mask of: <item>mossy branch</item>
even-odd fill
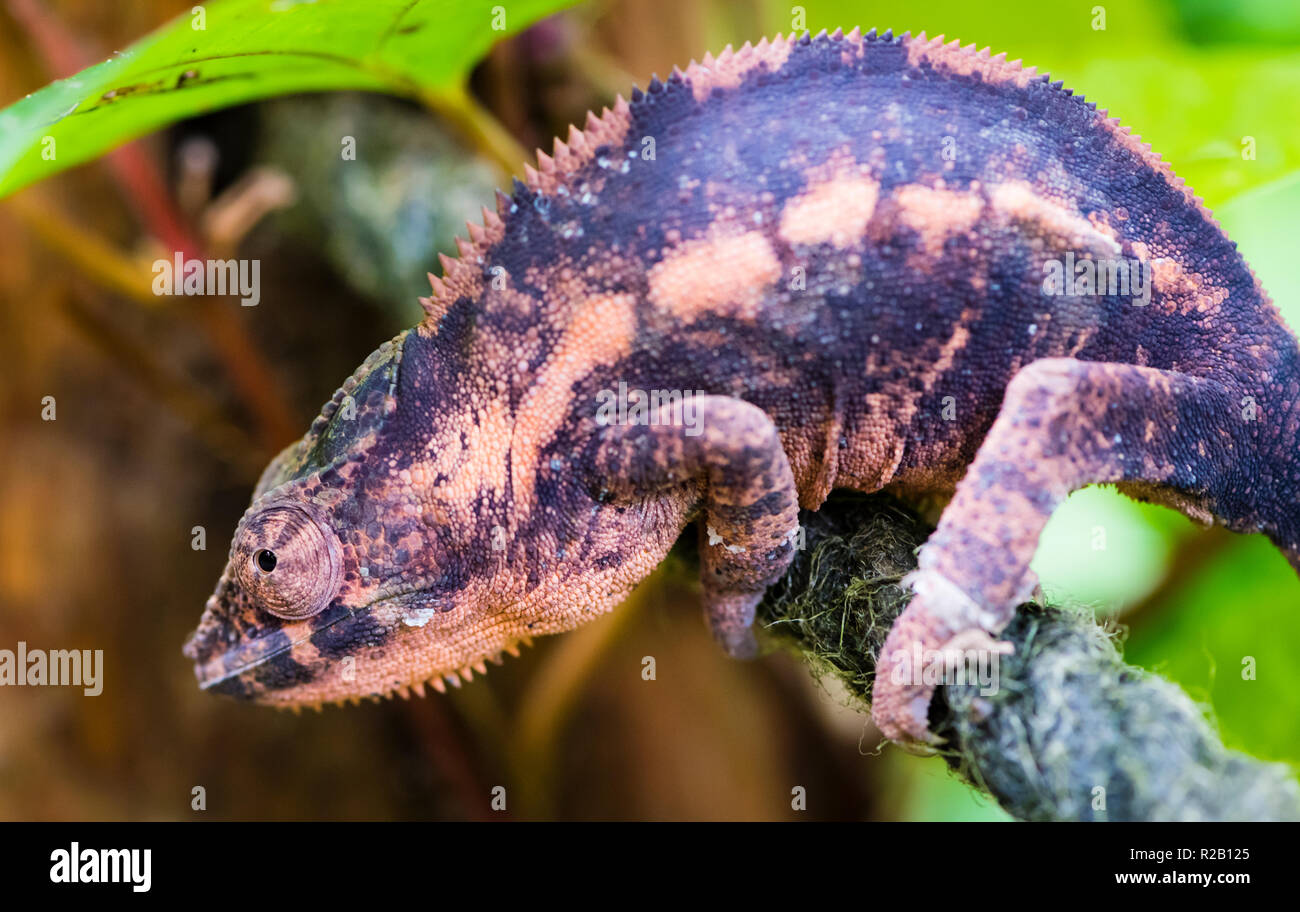
[[[931,712],[932,729],[944,736],[943,759],[961,776],[991,794],[1014,817],[1030,820],[1239,820],[1300,819],[1300,787],[1284,765],[1262,762],[1226,748],[1202,708],[1171,682],[1123,662],[1113,635],[1102,629],[1086,610],[1024,605],[1000,638],[1014,643],[1015,653],[1002,659],[997,690],[982,695],[978,683],[940,687]],[[836,496],[818,512],[803,515],[807,541],[785,578],[770,590],[759,615],[767,635],[806,658],[817,673],[834,675],[865,705],[869,703],[876,658],[890,626],[909,598],[898,582],[915,567],[915,550],[932,530],[888,496]]]

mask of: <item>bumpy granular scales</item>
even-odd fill
[[[382,349],[261,478],[240,539],[262,512],[309,505],[314,526],[340,542],[339,584],[326,602],[326,565],[287,564],[276,579],[321,570],[321,578],[281,583],[248,576],[237,561],[254,542],[239,541],[185,650],[205,691],[272,706],[307,707],[457,686],[531,637],[571,630],[616,607],[658,565],[693,518],[714,547],[702,551],[703,601],[715,635],[733,655],[752,652],[752,611],[789,562],[798,506],[816,510],[833,488],[952,498],[925,549],[916,595],[893,626],[881,659],[1003,629],[1033,587],[1026,572],[1044,524],[1068,491],[1102,481],[1240,532],[1262,532],[1300,566],[1294,403],[1300,384],[1300,346],[1235,246],[1173,169],[1097,105],[1005,55],[943,39],[858,31],[767,39],[676,70],[576,125],[467,229],[421,301],[426,318]],[[928,741],[931,688],[882,674],[874,691],[874,720],[898,740]],[[1044,284],[1044,263],[1122,263],[1129,282]],[[276,612],[260,596],[274,587]]]
[[[1010,815],[1024,820],[1300,820],[1300,788],[1284,765],[1265,763],[1224,747],[1204,709],[1175,685],[1124,662],[1113,638],[1086,610],[1024,605],[999,638],[1014,643],[1015,653],[1002,659],[998,692],[981,697],[978,685],[941,687],[931,709],[931,728],[946,739],[941,754],[954,771],[993,796]],[[807,540],[787,575],[770,590],[759,611],[767,637],[805,656],[816,673],[836,676],[864,706],[869,702],[876,658],[891,624],[909,599],[899,581],[915,567],[915,552],[931,530],[889,496],[835,496],[819,512],[802,514]]]

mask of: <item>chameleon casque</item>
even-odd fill
[[[1300,567],[1297,343],[1242,258],[1198,198],[1148,146],[1093,104],[1019,63],[951,41],[857,32],[768,40],[695,63],[589,119],[497,201],[433,284],[425,321],[377,349],[341,388],[304,436],[268,466],[236,531],[226,570],[185,650],[204,689],[273,705],[305,705],[457,685],[533,636],[570,629],[612,608],[659,563],[688,524],[698,519],[705,611],[716,637],[734,656],[752,655],[754,607],[792,557],[799,508],[817,509],[834,487],[948,501],[911,581],[915,594],[882,651],[872,712],[887,737],[925,742],[931,687],[897,671],[914,649],[1003,648],[994,638],[1036,586],[1028,566],[1047,518],[1073,489],[1101,482],[1242,532],[1263,532]],[[1073,286],[1049,295],[1048,263],[1134,265],[1133,288]],[[681,392],[698,418],[688,426],[670,399],[619,422],[600,419],[600,401],[622,383],[630,390]],[[1148,275],[1145,301],[1132,291]]]

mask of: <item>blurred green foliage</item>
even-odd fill
[[[512,0],[507,7],[485,0],[437,0],[416,5],[406,0],[339,0],[320,4],[298,0],[221,0],[196,7],[105,61],[44,88],[0,112],[0,196],[74,165],[97,157],[122,142],[181,119],[233,104],[295,92],[352,89],[383,91],[430,100],[458,93],[470,68],[494,42],[573,2],[569,0]]]
[[[345,280],[390,315],[393,328],[405,328],[424,318],[418,298],[429,293],[428,271],[439,269],[432,251],[455,251],[455,238],[466,233],[466,221],[481,221],[480,207],[491,203],[498,176],[491,164],[456,142],[429,112],[401,100],[377,95],[343,92],[275,99],[260,108],[263,135],[260,159],[281,167],[295,178],[300,203],[281,215],[276,221],[322,250]],[[303,149],[333,149],[345,135],[364,143],[364,153],[348,160],[338,154],[303,155]]]
[[[1199,44],[1235,43],[1285,46],[1300,41],[1300,5],[1290,0],[1179,0],[1172,5],[1182,30],[1189,41]]]

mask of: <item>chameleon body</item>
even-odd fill
[[[315,704],[457,684],[530,637],[569,629],[610,609],[656,566],[687,525],[699,521],[705,610],[717,638],[736,656],[753,653],[753,608],[798,547],[797,509],[816,509],[834,487],[949,500],[912,581],[916,595],[890,635],[877,676],[874,715],[889,737],[924,741],[931,688],[908,664],[917,649],[1002,648],[993,638],[1035,586],[1028,565],[1047,516],[1072,490],[1098,481],[1244,532],[1262,532],[1298,561],[1297,344],[1241,257],[1199,200],[1150,149],[1103,111],[1017,62],[934,38],[854,33],[773,39],[688,66],[573,130],[477,225],[424,302],[428,319],[380,348],[339,391],[305,437],[271,463],[236,533],[229,564],[186,650],[205,689],[277,705]],[[1052,281],[1118,265],[1132,267],[1130,287]]]

